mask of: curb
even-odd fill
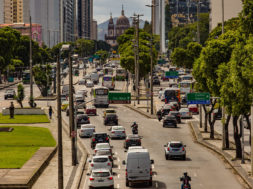
[[[1,87],[0,86],[0,90],[6,88],[10,87],[11,86],[15,85],[21,82],[22,81],[17,81],[19,82],[15,82],[11,84]]]
[[[143,110],[138,110],[138,108],[136,108],[131,105],[123,105],[126,107],[133,110],[146,117],[152,119],[156,119],[156,116],[155,115],[151,115],[147,113],[142,111]]]
[[[241,166],[237,164],[232,162],[230,159],[229,155],[225,154],[226,153],[211,144],[208,144],[208,143],[204,141],[200,132],[196,132],[195,127],[194,129],[193,123],[191,120],[188,124],[190,127],[192,131],[193,136],[196,140],[196,142],[209,149],[216,153],[220,156],[224,158],[224,162],[225,160],[235,172],[249,187],[249,188],[253,188],[253,182],[252,178],[250,178],[246,172]]]

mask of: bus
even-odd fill
[[[195,83],[191,80],[184,80],[180,82],[179,83],[180,93],[185,94],[193,92],[194,84]]]
[[[110,90],[106,87],[101,86],[99,87],[92,88],[93,98],[94,98],[93,105],[96,107],[104,107],[108,108],[109,104],[108,95],[109,91]]]
[[[124,81],[126,78],[127,73],[125,69],[121,68],[117,68],[116,71],[116,80],[119,81]]]
[[[25,70],[24,72],[23,70],[22,76],[22,80],[23,84],[29,84],[30,82],[30,70]]]
[[[109,67],[105,67],[104,70],[104,75],[113,75],[113,68]]]
[[[186,80],[193,80],[193,76],[191,75],[183,75],[179,76],[179,80],[178,78],[179,82]]]
[[[164,89],[164,95],[163,93],[164,97],[165,103],[168,103],[172,101],[176,101],[180,103],[181,99],[180,98],[180,89],[178,88],[168,88]]]
[[[114,90],[115,86],[115,77],[111,75],[104,75],[102,79],[102,86],[106,87],[111,90]]]

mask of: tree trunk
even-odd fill
[[[212,121],[212,116],[211,116],[214,109],[214,107],[216,103],[217,100],[215,98],[214,100],[211,104],[211,109],[208,113],[208,120],[210,127],[210,138],[213,139],[214,139],[214,128],[215,118],[214,116]]]
[[[240,137],[241,137],[239,133],[238,125],[237,121],[238,123],[238,118],[239,118],[238,116],[234,116],[233,119],[234,136],[234,139],[236,147],[236,158],[242,158],[242,153],[241,142]]]
[[[248,127],[248,128],[250,132],[249,139],[249,143],[251,147],[251,124],[249,118],[250,115],[243,115],[245,116]]]
[[[204,119],[205,117],[204,122],[204,131],[207,132],[207,126],[208,114],[206,108],[206,107],[207,106],[203,105],[204,112],[205,114]]]
[[[224,128],[225,126],[225,148],[229,149],[230,145],[229,144],[229,132],[228,128],[231,117],[230,113],[227,117],[225,124]]]

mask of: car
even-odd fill
[[[192,118],[192,114],[189,110],[188,108],[182,108],[179,110],[180,116],[181,114],[181,119],[183,119]]]
[[[103,71],[99,71],[98,73],[99,77],[105,76],[104,75]]]
[[[153,81],[153,85],[159,85],[160,87],[160,81],[158,77],[156,78],[154,78]]]
[[[187,96],[185,95],[181,95],[181,105],[187,104]]]
[[[178,111],[179,110],[179,106],[178,102],[174,101],[172,101],[168,103],[170,104],[168,105],[171,105],[173,110],[177,110]]]
[[[87,95],[88,91],[85,89],[79,89],[76,93],[76,94],[81,95],[83,95],[83,98],[87,97]]]
[[[193,114],[199,114],[199,110],[197,105],[195,104],[192,104],[188,105],[188,107],[189,111]]]
[[[105,117],[104,118],[104,125],[112,124],[117,125],[118,125],[118,116],[114,113],[107,113]]]
[[[109,135],[111,139],[116,138],[121,138],[125,139],[126,138],[126,134],[125,129],[123,126],[113,126],[108,130],[110,131]]]
[[[181,123],[181,116],[179,112],[180,111],[169,111],[171,112],[167,115],[171,116],[175,116],[177,121],[177,123]]]
[[[172,106],[168,104],[166,104],[162,107],[161,112],[162,112],[162,116],[168,115],[170,111],[173,111]]]
[[[7,89],[4,94],[4,98],[5,100],[10,98],[13,99],[15,98],[16,94],[15,90],[13,89]]]
[[[86,79],[80,79],[78,82],[79,85],[85,85],[86,83]]]
[[[76,113],[77,115],[81,114],[85,114],[85,112],[81,110],[78,110],[78,108]],[[66,112],[66,116],[69,116],[70,111],[69,113],[69,107],[67,107]],[[74,109],[74,116],[75,114],[75,107]]]
[[[94,87],[94,85],[93,81],[89,80],[87,80],[86,85],[86,87]]]
[[[64,95],[69,96],[69,85],[64,85],[62,89],[62,94]],[[75,90],[73,85],[72,92],[74,94],[75,94]]]
[[[97,143],[95,147],[94,152],[97,153],[98,151],[105,150],[109,150],[111,153],[112,155],[112,150],[110,144],[108,143]]]
[[[163,127],[174,126],[176,129],[177,125],[177,120],[175,116],[171,115],[166,115],[163,121]]]
[[[74,97],[74,101],[80,100],[84,100],[84,98],[85,98],[83,94],[76,94],[72,97]]]
[[[76,101],[75,99],[76,108],[79,109],[86,109],[86,104],[84,99],[77,99]]]
[[[109,150],[101,149],[103,150],[100,150],[96,151],[94,155],[97,156],[101,155],[106,156],[110,157],[109,158],[112,163],[112,168],[114,166],[113,159],[114,161],[113,157],[113,153]]]
[[[127,149],[132,146],[141,146],[141,137],[138,135],[134,134],[131,134],[127,135],[127,136],[124,142],[124,148]]]
[[[87,114],[79,114],[76,116],[77,128],[81,128],[79,127],[83,124],[90,124],[90,119]]]
[[[87,115],[97,115],[97,111],[95,106],[90,106],[86,107],[86,111],[85,109]]]
[[[91,140],[91,148],[94,149],[97,143],[105,143],[105,142],[109,143],[109,138],[107,134],[108,133],[93,133]]]
[[[61,111],[67,111],[69,105],[69,101],[63,101],[61,105]]]
[[[180,141],[172,141],[168,142],[165,146],[164,144],[165,156],[166,160],[167,160],[174,157],[179,157],[183,159],[184,160],[186,160],[186,148],[185,150],[186,145],[182,145],[184,144]]]
[[[220,108],[221,109],[217,108],[219,109],[214,109],[212,114],[213,118],[215,118],[217,120],[221,120],[222,118],[222,109]]]
[[[61,102],[67,101],[68,99],[68,97],[67,96],[62,94],[61,97]]]
[[[107,113],[112,113],[116,114],[116,110],[112,109],[106,109],[104,112],[103,118],[104,117],[105,117]]]
[[[100,156],[93,156],[91,160],[89,160],[90,165],[90,169],[92,170],[97,169],[107,169],[111,171],[112,171],[112,165],[111,161],[108,156],[98,155]]]
[[[90,75],[89,74],[85,74],[87,75],[83,76],[83,79],[87,79],[85,80],[90,79]]]
[[[108,187],[112,189],[114,189],[114,181],[113,176],[110,170],[106,169],[93,169],[89,175],[88,173],[89,179],[89,184],[88,182],[89,189],[96,188],[101,188]]]
[[[80,138],[85,137],[91,137],[95,131],[95,126],[91,124],[84,124],[80,126],[79,135]]]

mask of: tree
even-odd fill
[[[93,54],[94,50],[95,44],[93,40],[79,39],[76,42],[76,50],[78,54],[82,57],[86,57]]]
[[[106,51],[100,50],[98,51],[94,54],[99,55],[100,59],[102,63],[103,64],[104,64],[109,55],[110,54]]]
[[[165,10],[165,38],[167,41],[168,37],[168,32],[171,30],[172,26],[171,15],[170,11],[170,7],[169,2],[167,5],[166,3]]]
[[[243,3],[243,9],[240,14],[239,17],[242,28],[242,32],[246,34],[248,37],[250,33],[251,35],[253,31],[253,1],[251,0],[244,0]]]
[[[22,109],[23,107],[22,101],[23,101],[25,97],[24,90],[24,88],[22,84],[20,84],[16,87],[18,88],[17,92],[17,96],[15,96],[15,98],[20,105]]]
[[[151,34],[152,30],[151,25],[148,21],[145,21],[144,24],[143,30],[146,32]]]

